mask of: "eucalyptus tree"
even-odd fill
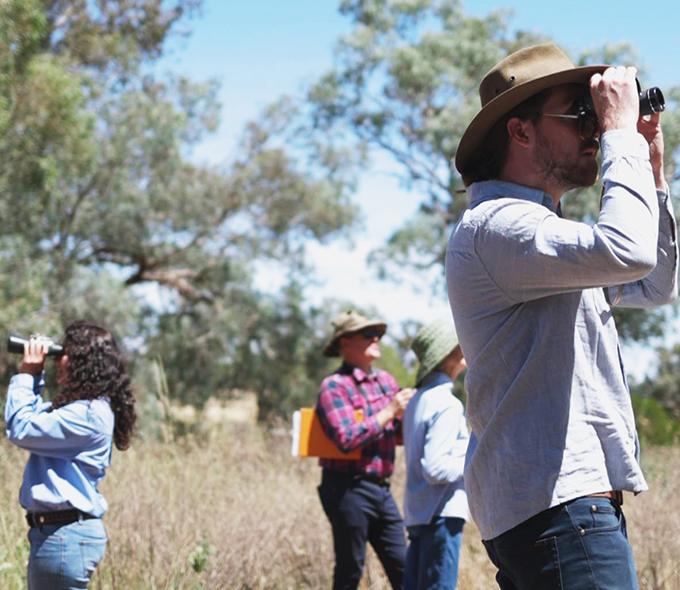
[[[348,195],[353,179],[342,152],[316,143],[293,126],[294,107],[283,100],[245,127],[236,157],[220,166],[201,165],[190,158],[191,149],[218,127],[220,107],[217,99],[219,83],[157,73],[156,65],[172,35],[184,34],[190,19],[200,15],[201,0],[7,0],[0,3],[0,305],[8,311],[0,321],[3,330],[58,332],[71,318],[86,316],[107,324],[151,359],[163,353],[165,365],[174,371],[170,391],[196,403],[235,383],[246,384],[255,377],[243,360],[255,354],[276,357],[289,351],[267,348],[265,340],[275,342],[280,326],[274,322],[255,332],[251,319],[276,306],[277,296],[263,296],[251,281],[256,263],[269,259],[293,285],[308,280],[304,254],[307,240],[327,240],[350,229],[357,215]]]
[[[423,202],[416,216],[407,220],[371,258],[381,277],[402,279],[408,273],[422,283],[424,277],[432,281],[433,288],[443,296],[443,265],[446,242],[453,226],[468,204],[463,185],[454,165],[456,149],[463,131],[479,109],[478,84],[487,71],[508,54],[522,47],[550,40],[546,36],[511,28],[511,11],[500,10],[481,17],[468,15],[459,0],[341,0],[340,11],[352,22],[352,30],[337,41],[334,67],[309,89],[306,102],[311,129],[345,146],[353,142],[356,153],[389,155],[404,185],[423,195]],[[664,89],[670,107],[663,117],[666,140],[666,172],[671,183],[678,183],[676,164],[680,142],[679,87]],[[617,311],[617,321],[623,337],[641,339],[661,333],[665,319],[664,312]],[[641,80],[645,82],[644,68],[632,46],[608,45],[582,53],[573,60],[579,65],[594,63],[630,63],[639,66]],[[592,222],[596,218],[599,201],[599,188],[571,192],[563,201],[566,216]]]

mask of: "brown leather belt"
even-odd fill
[[[26,518],[27,522],[30,527],[35,527],[43,525],[69,524],[81,520],[95,519],[96,517],[76,509],[69,509],[71,510],[54,511],[38,513],[27,513]]]
[[[623,505],[623,491],[608,491],[590,494],[584,497],[602,497],[610,499],[616,501],[619,505]]]

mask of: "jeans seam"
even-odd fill
[[[60,574],[60,588],[65,588],[65,583],[66,575],[65,571],[66,567],[66,551],[67,541],[64,539],[61,544],[62,557],[61,561]]]
[[[599,588],[595,574],[590,557],[589,553],[585,544],[584,534],[581,533],[582,530],[586,533],[585,529],[578,528],[574,522],[572,518],[571,514],[569,510],[569,505],[565,505],[565,510],[571,523],[574,533],[578,535],[580,543],[587,561],[590,572],[591,578],[593,581],[594,586],[594,590],[599,590]]]
[[[559,586],[558,590],[562,590],[563,586],[562,574],[561,569],[559,555],[559,550],[558,546],[557,537],[553,537],[553,554],[555,565],[557,571],[558,577],[558,586]]]

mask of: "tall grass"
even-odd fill
[[[320,472],[315,460],[290,458],[288,436],[267,435],[256,429],[237,429],[202,438],[190,438],[170,443],[138,442],[126,453],[114,452],[113,464],[101,487],[111,506],[105,521],[110,540],[107,552],[90,587],[96,590],[281,590],[330,588],[333,559],[331,533],[316,493]],[[680,489],[680,447],[645,451],[645,466],[651,490],[635,499],[627,495],[625,507],[642,590],[680,590],[680,499],[675,491]],[[26,455],[3,439],[0,443],[0,588],[6,590],[25,589],[25,567],[28,554],[27,529],[17,498]],[[495,588],[494,573],[474,525],[466,526],[459,585],[460,590],[485,590]],[[390,588],[374,555],[370,553],[361,588],[374,590]],[[399,459],[393,485],[393,492],[401,504],[403,485],[403,458]]]

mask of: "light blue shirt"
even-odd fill
[[[79,400],[49,412],[52,403],[44,402],[40,394],[44,383],[43,379],[27,374],[17,374],[10,380],[5,409],[6,431],[10,441],[31,453],[26,466],[20,494],[20,503],[28,512],[42,512],[75,508],[99,518],[108,510],[108,504],[97,488],[110,464],[114,423],[114,416],[107,399]]]
[[[676,299],[677,250],[676,227],[669,194],[655,189],[646,140],[634,131],[615,130],[602,135],[602,180],[605,191],[599,218],[594,226],[564,219],[555,211],[552,197],[540,191],[493,180],[469,186],[470,205],[451,236],[446,255],[448,293],[458,336],[467,364],[468,419],[472,433],[466,460],[465,482],[472,515],[484,539],[492,539],[545,509],[581,496],[609,490],[643,491],[648,488],[638,461],[639,450],[633,413],[615,325],[610,306],[653,307]]]
[[[447,375],[435,370],[426,376],[405,410],[402,420],[403,435],[406,458],[406,484],[404,500],[405,526],[430,524],[435,516],[470,519],[463,480],[465,457],[469,437],[462,403],[453,394],[453,383]]]

